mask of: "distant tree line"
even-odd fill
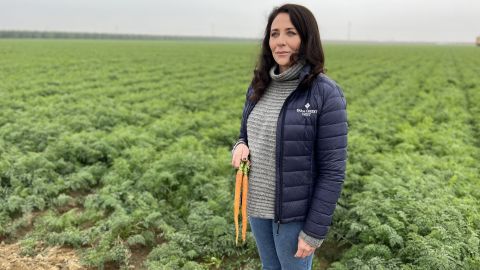
[[[75,32],[40,31],[26,31],[4,30],[0,30],[0,38],[25,38],[54,39],[115,39],[138,40],[219,40],[252,41],[256,39],[242,38],[219,37],[199,36],[167,36],[155,35],[133,34],[123,34],[101,33]]]

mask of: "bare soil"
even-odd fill
[[[50,270],[70,270],[89,269],[84,267],[79,263],[79,259],[73,248],[59,247],[47,247],[43,249],[34,257],[20,256],[21,250],[19,243],[5,244],[3,241],[0,245],[0,269],[9,270],[23,270],[27,269]]]

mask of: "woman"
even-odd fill
[[[264,269],[311,269],[314,251],[321,245],[327,234],[341,189],[345,172],[347,149],[347,130],[346,101],[340,88],[324,74],[324,56],[316,21],[312,13],[301,5],[287,4],[273,10],[269,16],[261,51],[252,82],[247,92],[244,106],[239,138],[232,150],[232,166],[238,168],[241,160],[247,160],[251,164],[247,202],[247,214]]]

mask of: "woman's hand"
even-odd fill
[[[304,258],[314,253],[316,248],[312,247],[305,242],[304,240],[299,237],[298,240],[298,249],[294,257],[300,258]]]
[[[237,145],[233,152],[232,159],[231,163],[233,167],[237,169],[240,165],[240,162],[243,160],[247,160],[248,158],[249,153],[249,149],[244,143]],[[248,159],[247,164],[250,165],[250,161]]]

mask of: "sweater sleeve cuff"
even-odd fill
[[[246,143],[244,139],[239,139],[235,144],[232,149],[231,152],[233,156],[233,153],[236,147],[240,144],[245,144],[246,146]]]
[[[315,248],[319,248],[322,244],[324,240],[325,239],[318,239],[308,235],[302,230],[301,230],[299,235],[299,239],[300,238],[306,242],[309,245]]]

